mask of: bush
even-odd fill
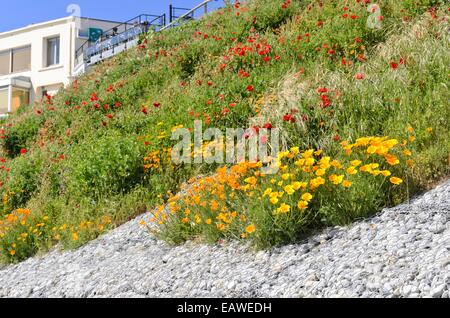
[[[18,122],[13,124],[7,129],[2,145],[3,149],[9,156],[13,158],[20,155],[22,149],[26,148],[34,142],[40,128],[45,121],[44,117],[40,116],[35,116],[27,116],[23,118]]]
[[[144,178],[143,157],[145,153],[143,143],[139,143],[135,136],[124,136],[113,131],[109,134],[91,139],[73,148],[67,155],[62,167],[63,171],[63,183],[66,188],[66,193],[70,195],[85,195],[93,198],[97,198],[122,193],[126,193],[137,184],[142,183]]]
[[[242,163],[227,169],[227,167],[219,168],[216,174],[197,181],[185,188],[186,196],[177,195],[169,199],[168,212],[162,206],[155,212],[152,222],[162,224],[156,234],[160,237],[175,243],[190,239],[201,237],[206,241],[213,242],[220,238],[233,239],[238,238],[249,239],[257,246],[263,248],[296,240],[301,235],[326,225],[345,224],[356,219],[368,216],[382,207],[394,203],[390,192],[406,186],[403,180],[407,180],[407,161],[411,155],[408,145],[400,144],[396,139],[370,137],[357,139],[355,143],[344,142],[336,160],[314,149],[301,152],[297,146],[280,154],[278,163],[279,171],[274,175],[260,173],[261,163]]]
[[[3,196],[2,199],[2,214],[9,213],[9,211],[25,206],[36,192],[40,186],[43,160],[43,154],[39,151],[36,152],[24,154],[17,158],[11,163],[12,168],[5,168],[0,171],[0,176],[3,181],[1,187]]]

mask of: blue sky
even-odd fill
[[[81,10],[81,16],[86,17],[110,20],[125,21],[130,19],[142,13],[153,14],[169,13],[169,3],[175,6],[192,8],[204,0],[0,0],[0,32],[6,31],[22,27],[31,24],[64,17],[71,14],[65,11],[70,4],[76,4],[80,6]]]

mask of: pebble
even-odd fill
[[[337,227],[321,231],[305,241],[265,251],[254,251],[249,245],[239,242],[230,242],[219,245],[203,245],[191,242],[174,247],[156,239],[138,224],[140,220],[150,218],[148,213],[117,228],[76,250],[64,251],[54,249],[44,256],[31,258],[21,263],[0,268],[0,297],[186,297],[449,297],[450,278],[449,274],[450,210],[450,180],[428,192],[396,207],[384,209],[379,215],[344,227]]]

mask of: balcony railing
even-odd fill
[[[135,46],[140,35],[148,32],[151,30],[157,32],[176,27],[182,23],[196,19],[208,13],[209,4],[213,2],[230,3],[233,1],[219,0],[206,0],[191,9],[170,6],[169,23],[167,24],[166,14],[158,15],[150,15],[144,14],[123,23],[103,33],[101,37],[94,43],[87,41],[76,51],[76,57],[75,61],[76,69],[82,73],[88,65],[94,64],[104,59]]]
[[[219,0],[206,0],[201,3],[195,7],[191,9],[181,8],[177,8],[170,5],[170,19],[169,24],[161,28],[159,31],[161,31],[175,27],[185,22],[187,22],[197,18],[204,14],[208,14],[208,5],[213,2],[219,2]],[[185,13],[177,17],[178,11],[185,11]],[[221,0],[220,2],[226,2]]]
[[[76,51],[76,65],[83,63],[88,63],[92,57],[106,51],[114,50],[115,48],[124,46],[124,49],[127,49],[127,44],[132,41],[136,40],[142,33],[145,33],[152,29],[157,31],[166,24],[166,14],[158,15],[150,15],[144,14],[123,23],[109,30],[105,31],[99,39],[94,43],[87,41]]]

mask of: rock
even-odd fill
[[[442,296],[444,292],[446,284],[442,284],[440,285],[439,285],[430,290],[430,296],[434,298],[438,298]]]

